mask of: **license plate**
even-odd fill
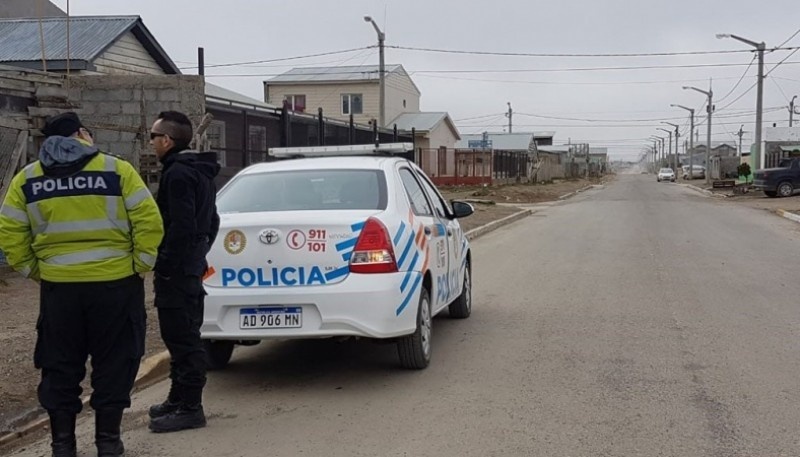
[[[256,308],[246,308],[240,309],[240,329],[290,328],[302,328],[302,307],[258,307]]]

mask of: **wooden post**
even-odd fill
[[[11,159],[5,172],[2,181],[0,181],[0,202],[3,201],[6,193],[11,181],[17,172],[22,160],[25,156],[25,152],[27,148],[27,142],[29,134],[27,130],[21,130],[18,135],[17,140],[11,154]]]

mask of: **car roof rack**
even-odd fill
[[[414,147],[413,143],[387,143],[383,144],[379,144],[328,146],[289,147],[275,148],[269,148],[268,153],[274,157],[279,158],[331,157],[342,156],[383,156],[402,155],[413,153]]]

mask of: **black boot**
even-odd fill
[[[156,433],[163,433],[172,432],[189,429],[201,428],[206,426],[206,420],[203,409],[201,404],[188,405],[182,404],[174,411],[166,415],[152,419],[149,426],[150,430]]]
[[[76,415],[68,412],[60,411],[49,411],[52,442],[51,444],[53,457],[77,457],[75,432]]]
[[[153,419],[164,416],[176,411],[182,402],[180,396],[176,393],[176,389],[172,387],[165,401],[156,405],[152,405],[149,409],[149,417]]]
[[[95,441],[98,452],[98,457],[115,457],[124,455],[124,447],[120,435],[121,422],[123,413],[122,409],[102,409],[95,411]]]

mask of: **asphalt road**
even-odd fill
[[[474,241],[474,311],[470,320],[458,321],[442,316],[434,321],[434,360],[426,371],[399,370],[394,346],[359,342],[310,341],[266,344],[237,351],[228,370],[211,374],[204,404],[210,417],[207,429],[157,436],[146,431],[145,408],[167,394],[164,382],[139,394],[125,421],[128,456],[691,456],[800,456],[800,338],[799,225],[763,211],[720,202],[676,184],[655,182],[653,176],[627,175],[603,189],[591,190],[565,203],[541,208],[535,215]],[[81,425],[82,456],[94,455],[89,421]],[[13,455],[46,455],[45,441]]]

